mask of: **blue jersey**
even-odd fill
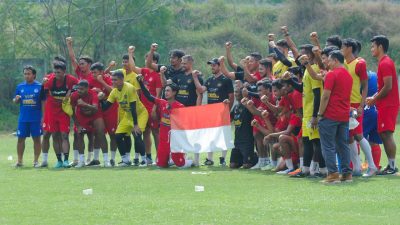
[[[377,76],[376,72],[368,71],[368,90],[367,97],[371,97],[372,96],[378,91],[377,82]],[[367,116],[372,113],[376,113],[376,107],[374,106],[369,107],[371,108],[365,109],[364,110],[364,117]]]
[[[24,82],[18,85],[16,89],[15,95],[21,95],[20,102],[20,107],[19,122],[34,122],[41,121],[42,115],[42,101],[45,100],[44,90],[41,83],[35,80],[32,84],[27,84],[29,83]]]

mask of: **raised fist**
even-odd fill
[[[227,49],[231,49],[232,47],[232,42],[229,41],[225,43],[226,50]]]
[[[135,49],[135,46],[129,46],[128,49],[129,54],[130,53],[134,53]]]
[[[263,118],[267,118],[269,116],[269,112],[267,110],[263,110],[265,111],[262,111],[261,115]]]
[[[160,73],[165,73],[167,69],[165,66],[162,66],[160,69]]]
[[[251,107],[254,106],[254,102],[251,100],[250,99],[247,103],[247,106]]]
[[[268,35],[268,39],[269,43],[270,41],[274,41],[275,39],[275,34],[271,33],[269,34]]]
[[[115,67],[116,66],[116,62],[115,61],[111,61],[109,64],[110,67]]]
[[[158,44],[157,43],[153,43],[151,46],[150,51],[156,52],[155,51],[157,50]]]
[[[258,121],[254,119],[251,121],[251,126],[257,126],[258,125]]]
[[[144,80],[143,75],[139,74],[138,75],[136,78],[138,80],[136,81],[143,82],[143,78]]]
[[[289,34],[288,33],[288,27],[286,26],[282,26],[281,28],[281,32],[285,35]]]
[[[247,98],[242,98],[241,103],[242,105],[243,103],[243,105],[247,103],[248,100],[249,102],[249,99]]]
[[[71,45],[73,41],[72,37],[67,37],[66,39],[66,43],[69,45]]]
[[[261,97],[261,101],[265,103],[268,102],[268,97],[265,95],[264,95]]]

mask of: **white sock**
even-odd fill
[[[319,172],[319,162],[315,162],[315,171],[316,173]]]
[[[276,167],[278,162],[273,160],[272,159],[271,164],[273,167]]]
[[[198,153],[194,153],[194,163],[195,165],[199,165],[200,154]]]
[[[77,150],[73,150],[74,154],[74,161],[78,161],[79,155],[79,151]]]
[[[94,153],[93,160],[99,160],[99,156],[100,150],[98,147],[98,149],[94,149]]]
[[[188,168],[192,166],[193,162],[192,160],[185,159],[185,164],[181,167],[179,168]]]
[[[315,162],[312,160],[310,164],[310,175],[314,175],[316,171],[315,170]]]
[[[304,167],[303,166],[303,157],[300,157],[300,168]]]
[[[117,151],[111,151],[111,159],[114,160],[115,160],[116,152]]]
[[[125,158],[127,161],[127,162],[131,161],[131,158],[130,153],[125,153]]]
[[[294,169],[293,162],[291,158],[287,159],[285,159],[286,166],[289,170],[293,170]]]
[[[139,155],[141,155],[139,153],[135,153],[134,158],[135,159],[139,159]]]
[[[397,168],[396,167],[395,163],[395,159],[388,159],[389,163],[389,166],[393,169]]]
[[[326,175],[328,172],[326,167],[322,168],[319,169],[320,173]]]
[[[88,152],[88,155],[87,160],[90,161],[91,161],[91,160],[93,157],[93,152]]]
[[[310,173],[310,167],[303,166],[302,171],[304,173]]]
[[[103,153],[103,158],[104,162],[108,162],[109,161],[108,157],[108,153]]]
[[[83,154],[78,154],[79,156],[79,161],[80,163],[84,163],[85,161],[85,155]]]
[[[371,150],[371,147],[368,141],[364,138],[359,142],[359,143],[362,150],[366,158],[368,163],[368,167],[375,170],[377,169],[374,163]]]
[[[147,162],[146,155],[142,155],[141,158],[142,160],[140,161],[143,161]]]
[[[208,156],[207,159],[213,161],[213,152],[208,152]]]
[[[266,157],[266,163],[269,164],[271,163],[271,158],[270,157]]]
[[[360,158],[358,154],[358,151],[356,142],[351,143],[353,144],[349,144],[350,148],[350,157],[351,161],[353,164],[353,171],[356,172],[361,172],[361,162]]]
[[[221,156],[225,159],[227,154],[227,150],[223,150]]]
[[[42,160],[43,162],[47,162],[48,160],[48,153],[42,153]]]

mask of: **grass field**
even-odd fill
[[[25,157],[25,167],[20,169],[12,168],[16,158],[16,137],[9,135],[0,135],[0,225],[15,224],[76,224],[80,225],[89,224],[234,224],[393,224],[400,224],[400,176],[374,177],[370,179],[355,178],[353,183],[328,186],[319,183],[320,179],[293,179],[280,175],[258,171],[240,170],[232,170],[216,166],[182,170],[174,168],[161,170],[154,168],[93,168],[57,170],[53,169],[35,169],[31,167],[32,154],[32,142],[28,141]],[[194,192],[195,185],[204,185],[205,192]],[[93,195],[83,195],[81,190],[93,188]],[[51,165],[56,160],[53,152],[50,156]],[[202,171],[208,174],[191,174],[196,171]],[[399,133],[396,133],[397,143],[400,147]],[[14,158],[12,162],[7,159],[10,155]],[[385,161],[386,156],[383,152],[382,157]]]

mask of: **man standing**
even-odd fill
[[[19,116],[17,133],[18,139],[17,148],[18,160],[15,166],[19,167],[23,166],[23,155],[25,148],[25,141],[26,137],[32,136],[34,144],[34,163],[33,165],[35,168],[40,167],[38,163],[38,159],[40,154],[41,148],[41,142],[40,138],[42,134],[41,124],[45,97],[43,88],[41,83],[35,80],[36,78],[36,70],[31,66],[25,66],[23,70],[25,82],[22,83],[17,86],[15,96],[13,100],[14,103],[20,104],[20,112]]]
[[[44,130],[52,134],[54,144],[53,146],[56,153],[57,159],[57,163],[54,168],[66,167],[66,168],[70,167],[68,159],[69,155],[69,151],[70,145],[68,135],[69,137],[70,125],[70,118],[68,114],[63,111],[62,103],[65,98],[68,97],[72,90],[74,85],[78,83],[77,79],[71,75],[65,73],[66,69],[66,65],[61,62],[54,62],[53,66],[55,76],[50,77],[44,86],[46,94],[46,103],[45,110],[49,112],[48,115],[48,122],[43,125]],[[61,153],[65,154],[64,155],[64,162],[61,157]]]
[[[386,53],[387,53],[389,46],[389,41],[386,36],[380,35],[371,38],[371,54],[379,60],[377,73],[378,81],[378,91],[374,96],[367,98],[367,104],[371,106],[376,104],[378,114],[377,118],[378,122],[378,132],[382,140],[388,160],[389,164],[383,171],[376,173],[379,175],[395,174],[398,170],[395,165],[396,149],[396,145],[393,136],[395,130],[395,126],[399,109],[399,92],[396,71],[394,63]]]
[[[348,144],[349,115],[350,109],[350,99],[353,81],[351,76],[343,66],[344,58],[340,51],[332,51],[329,56],[329,61],[328,65],[331,70],[326,76],[324,86],[324,88],[318,113],[320,138],[322,147],[322,151],[328,170],[328,175],[324,181],[326,183],[336,183],[341,181],[348,182],[352,182],[352,171],[349,165],[350,163],[350,148]],[[338,169],[336,163],[336,154],[337,152],[341,163],[342,176],[340,179],[339,176]]]
[[[200,73],[196,72],[192,73],[193,78],[197,91],[202,94],[207,91],[207,100],[208,104],[219,103],[223,102],[225,99],[229,99],[229,108],[232,108],[233,102],[234,102],[233,85],[231,80],[225,77],[222,73],[220,69],[220,61],[216,57],[206,63],[211,66],[213,76],[206,80],[204,87],[200,82],[198,77]],[[213,158],[213,152],[209,152],[204,165],[214,165]],[[226,166],[225,158],[228,150],[223,150],[220,159],[220,166]]]

